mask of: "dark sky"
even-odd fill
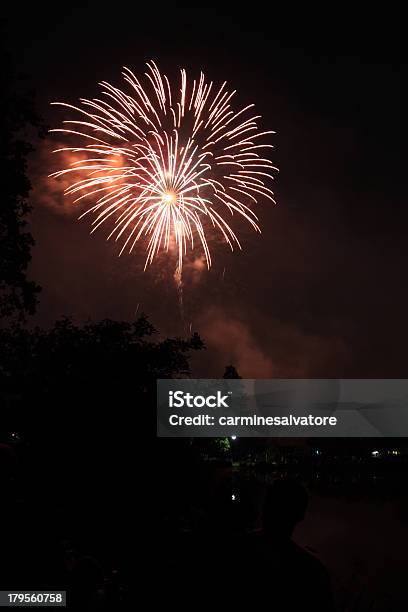
[[[36,90],[38,107],[48,125],[56,127],[62,116],[48,106],[52,100],[72,101],[97,94],[97,82],[104,79],[120,85],[120,67],[125,64],[138,73],[151,58],[170,76],[180,67],[196,72],[202,69],[214,81],[226,80],[237,90],[241,104],[255,103],[265,128],[275,130],[273,159],[281,170],[276,179],[276,208],[264,201],[256,207],[263,231],[261,237],[244,232],[244,252],[229,254],[227,247],[218,248],[214,267],[209,273],[201,271],[199,257],[186,273],[184,296],[185,320],[204,337],[209,349],[193,364],[198,375],[219,376],[228,362],[235,362],[242,376],[407,377],[407,213],[408,59],[402,14],[346,14],[344,5],[332,6],[330,13],[267,14],[248,5],[245,13],[236,5],[220,12],[209,5],[199,5],[197,14],[172,3],[166,11],[153,4],[143,11],[134,3],[105,6],[84,2],[70,7],[32,10],[8,9],[5,26],[6,42],[16,64]],[[34,210],[31,225],[36,242],[30,273],[43,287],[37,322],[47,325],[64,313],[80,320],[108,317],[130,319],[143,309],[163,334],[180,334],[180,317],[170,263],[162,259],[144,274],[141,270],[143,253],[118,258],[116,245],[105,242],[104,231],[90,237],[87,221],[77,222],[57,188],[51,189],[45,178],[55,163],[48,153],[52,142],[41,143],[31,165]]]

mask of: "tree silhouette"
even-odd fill
[[[69,319],[62,319],[50,330],[35,329],[29,330],[17,325],[0,331],[0,387],[8,390],[0,399],[0,409],[3,415],[2,427],[18,433],[28,458],[25,473],[33,498],[40,493],[51,504],[58,503],[65,508],[67,520],[96,524],[94,515],[84,519],[85,512],[97,512],[100,519],[113,521],[109,533],[118,537],[115,531],[130,524],[135,485],[140,489],[145,486],[142,466],[148,466],[158,454],[166,461],[168,450],[155,439],[156,407],[156,384],[158,378],[185,377],[190,374],[188,358],[191,351],[204,348],[198,334],[187,340],[178,338],[161,340],[157,338],[157,332],[144,315],[132,323],[107,320],[78,327]],[[13,406],[4,406],[5,395],[13,398]],[[76,515],[79,507],[82,516]]]
[[[225,379],[239,379],[243,378],[238,374],[238,372],[234,366],[230,365],[225,367],[225,371],[223,377]]]
[[[190,373],[188,359],[189,351],[202,349],[204,345],[197,334],[188,340],[177,338],[153,341],[157,331],[143,314],[142,316],[132,323],[107,320],[87,324],[82,327],[77,326],[68,318],[60,319],[51,330],[34,329],[30,330],[16,325],[0,331],[0,342],[3,348],[0,358],[0,386],[9,393],[19,397],[21,406],[30,406],[37,401],[43,406],[49,405],[70,406],[87,405],[91,407],[99,402],[99,407],[107,405],[114,400],[115,404],[133,397],[136,405],[145,396],[154,397],[156,380],[160,378],[185,377]]]
[[[31,257],[31,248],[34,244],[33,238],[27,230],[27,216],[31,209],[28,199],[31,187],[27,172],[27,157],[34,147],[29,143],[33,136],[28,132],[35,130],[39,135],[43,132],[40,119],[34,110],[32,95],[26,92],[18,93],[19,86],[8,57],[1,53],[2,85],[3,91],[0,100],[0,110],[2,121],[0,144],[0,161],[2,169],[2,179],[0,209],[0,317],[11,317],[21,320],[28,314],[34,314],[40,288],[36,283],[27,279],[26,271]]]

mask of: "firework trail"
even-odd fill
[[[176,268],[173,276],[177,289],[179,305],[180,316],[183,326],[184,324],[184,315],[183,292],[182,269],[179,263]]]
[[[154,62],[149,62],[145,74],[147,87],[143,86],[130,69],[124,68],[122,73],[128,87],[126,92],[106,82],[101,82],[102,96],[90,100],[81,98],[79,107],[59,102],[53,103],[78,113],[77,119],[64,121],[64,128],[52,130],[72,139],[71,145],[56,150],[72,157],[69,166],[51,175],[71,180],[64,194],[74,197],[74,203],[87,201],[87,208],[80,218],[93,213],[92,233],[107,221],[112,221],[113,228],[108,237],[123,242],[120,254],[126,249],[131,253],[139,239],[145,238],[147,255],[144,269],[161,250],[176,250],[178,262],[175,277],[182,295],[181,275],[183,262],[188,247],[194,250],[196,241],[201,245],[208,268],[212,265],[207,238],[217,230],[231,248],[241,245],[229,222],[235,214],[246,220],[254,230],[260,232],[257,217],[251,208],[260,199],[266,198],[274,202],[272,189],[268,186],[276,169],[271,161],[263,156],[263,151],[273,146],[263,142],[265,136],[274,132],[259,132],[258,126],[259,115],[253,114],[253,103],[236,111],[231,104],[236,91],[228,91],[226,81],[217,90],[201,72],[199,79],[188,83],[186,71],[182,68],[179,88],[172,86],[166,76],[162,75]]]

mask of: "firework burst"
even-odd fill
[[[167,77],[161,74],[155,63],[150,62],[146,73],[147,87],[143,86],[130,69],[124,68],[122,74],[129,87],[128,93],[105,82],[101,83],[102,99],[81,99],[78,107],[59,102],[54,103],[79,113],[78,119],[64,121],[65,127],[51,131],[62,133],[73,139],[73,145],[55,150],[72,156],[68,167],[50,175],[71,180],[64,194],[74,197],[74,203],[88,201],[88,206],[81,216],[94,214],[92,233],[109,219],[114,225],[108,237],[123,241],[120,254],[127,248],[131,253],[139,239],[145,238],[147,254],[145,268],[163,248],[166,252],[175,247],[178,255],[178,269],[181,274],[183,260],[188,248],[194,249],[196,240],[201,244],[208,268],[212,265],[207,237],[209,231],[218,230],[230,247],[242,247],[230,224],[234,213],[243,218],[259,233],[258,219],[251,207],[262,197],[275,202],[269,184],[276,169],[262,152],[273,146],[263,142],[265,136],[274,133],[258,131],[259,116],[253,113],[253,103],[236,111],[231,104],[236,91],[228,91],[226,81],[217,89],[202,75],[188,84],[186,71],[182,69],[179,89],[172,88]]]

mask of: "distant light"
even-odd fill
[[[237,436],[236,435],[232,435],[231,438],[231,440],[236,440],[237,438]]]
[[[380,454],[381,453],[377,450],[373,450],[375,451],[372,451],[371,455],[374,457],[378,457]]]
[[[234,495],[233,493],[231,497],[232,501],[235,501],[236,499],[235,493]]]
[[[321,453],[322,452],[318,449],[316,449],[315,452],[316,455],[320,455]]]
[[[392,450],[392,455],[399,455],[400,453],[400,451],[398,450]]]

